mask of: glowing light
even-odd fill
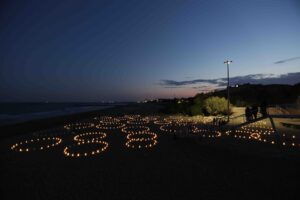
[[[98,140],[95,140],[93,141],[79,142],[75,144],[65,147],[63,152],[66,157],[80,157],[84,156],[85,157],[89,156],[93,156],[100,153],[105,151],[108,147],[109,145],[107,142]],[[93,145],[100,146],[95,149],[96,150],[84,151],[85,152],[81,151],[75,149],[86,145]]]
[[[38,150],[43,150],[48,149],[54,147],[58,145],[62,142],[62,139],[58,137],[42,137],[44,138],[39,138],[22,141],[15,144],[11,146],[11,150],[13,150],[19,152],[26,152]],[[32,146],[33,144],[33,148]]]
[[[91,141],[100,140],[101,140],[107,137],[106,133],[100,132],[89,132],[85,133],[79,134],[73,137],[74,141],[79,142]],[[92,136],[92,138],[89,137]]]
[[[125,126],[126,125],[120,122],[100,122],[100,124],[95,126],[97,127],[95,128],[99,129],[112,130],[121,128]]]
[[[222,133],[220,131],[207,129],[203,128],[198,128],[200,127],[193,126],[192,131],[193,134],[199,134],[204,138],[214,138],[221,137],[222,135]]]
[[[158,120],[154,121],[154,124],[161,125],[166,125],[171,124],[171,122],[166,120]]]
[[[121,129],[121,131],[128,134],[132,134],[145,133],[150,131],[150,128],[145,126],[127,126],[129,127],[125,127]]]
[[[94,123],[87,123],[89,122],[83,123],[81,123],[77,122],[79,123],[74,123],[65,125],[64,128],[68,130],[81,130],[94,127]]]
[[[127,124],[132,125],[142,125],[150,123],[149,122],[149,120],[142,118],[134,118],[136,119],[131,119],[127,121]]]
[[[127,142],[124,144],[129,148],[139,148],[137,149],[146,148],[150,148],[154,147],[157,143],[157,134],[151,132],[147,132],[145,131],[141,133],[134,133],[128,134],[126,138],[127,138]]]

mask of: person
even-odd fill
[[[220,126],[222,126],[226,124],[228,122],[226,120],[222,119],[220,119]]]
[[[251,112],[249,107],[247,106],[245,110],[246,122],[247,120],[247,122],[251,120]]]
[[[255,105],[253,105],[251,111],[252,109],[252,115],[253,117],[251,118],[256,119],[257,119],[258,109],[259,108]]]
[[[265,117],[267,116],[267,103],[265,99],[261,104],[260,107],[260,112],[264,118]]]

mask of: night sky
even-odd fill
[[[283,76],[285,83],[293,84],[300,80],[300,64],[300,2],[296,0],[150,0],[91,1],[39,0],[34,1],[28,0],[3,0],[0,4],[0,101],[116,101],[133,101],[148,98],[183,97],[192,96],[199,92],[218,87],[218,81],[226,77],[226,68],[222,61],[226,59],[233,59],[230,74],[240,80],[270,83],[265,79],[272,79],[273,83],[281,83]],[[217,80],[213,85],[211,80]]]

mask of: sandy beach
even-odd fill
[[[174,140],[174,135],[162,132],[159,125],[149,121],[147,125],[151,131],[157,134],[157,145],[151,148],[132,149],[125,146],[127,136],[120,129],[110,130],[100,130],[108,135],[104,140],[109,144],[108,148],[98,155],[75,157],[66,157],[63,153],[65,147],[74,144],[73,138],[76,134],[95,130],[91,128],[83,130],[67,131],[62,126],[71,122],[82,121],[90,121],[96,116],[119,116],[137,114],[151,115],[160,110],[159,106],[149,105],[135,105],[117,107],[97,112],[88,113],[45,121],[37,121],[26,124],[21,124],[10,129],[9,136],[3,137],[1,141],[1,192],[3,199],[155,199],[216,199],[225,198],[254,199],[258,198],[271,199],[295,199],[298,194],[299,166],[299,149],[281,148],[267,144],[249,141],[234,140],[230,138],[218,138],[182,137],[178,136]],[[63,141],[58,145],[42,151],[17,152],[10,149],[13,144],[28,139],[42,137],[59,137]],[[89,151],[92,147],[79,149],[79,151]],[[9,130],[8,126],[1,130]]]

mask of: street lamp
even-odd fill
[[[227,121],[229,122],[230,107],[230,103],[229,88],[229,65],[234,61],[229,60],[225,60],[227,61],[223,61],[225,62],[223,63],[227,65]]]

